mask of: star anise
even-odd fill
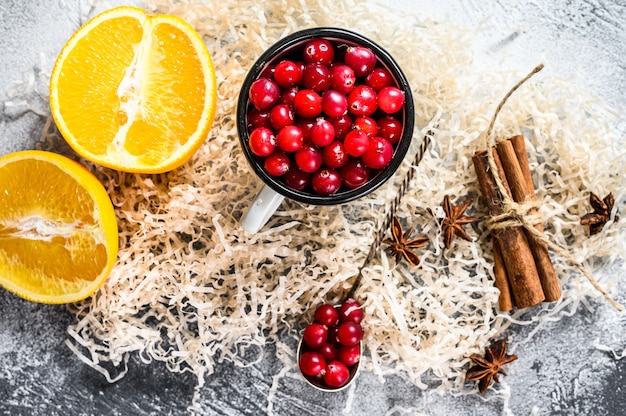
[[[438,219],[439,223],[442,228],[444,236],[444,244],[446,249],[450,248],[455,237],[455,235],[468,241],[472,241],[472,239],[463,228],[464,225],[480,221],[480,219],[468,216],[464,214],[466,210],[472,202],[471,198],[466,199],[464,202],[456,206],[452,205],[449,195],[445,195],[442,203],[442,207],[445,213],[445,217],[442,221]],[[432,216],[432,212],[429,208],[429,211]]]
[[[484,357],[474,353],[470,358],[476,364],[466,372],[465,381],[479,380],[479,390],[481,394],[485,393],[492,381],[499,382],[498,374],[507,375],[501,367],[518,359],[516,355],[506,355],[507,345],[503,338],[492,343],[486,350]]]
[[[583,225],[589,225],[590,236],[599,233],[610,219],[611,212],[615,203],[615,200],[611,192],[601,200],[601,199],[591,191],[589,200],[591,205],[594,210],[592,213],[588,213],[581,217],[580,223]],[[617,212],[614,218],[614,222],[618,222],[619,218]]]
[[[403,256],[411,265],[416,266],[420,263],[420,258],[411,250],[425,245],[429,242],[428,238],[409,239],[413,231],[413,227],[411,227],[404,233],[399,220],[395,217],[393,217],[391,226],[392,236],[394,238],[384,240],[383,243],[388,244],[387,251],[396,256],[396,261],[400,261]]]

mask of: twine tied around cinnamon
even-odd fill
[[[529,200],[522,203],[513,201],[506,193],[506,198],[503,198],[502,203],[503,213],[491,216],[484,222],[489,230],[519,226],[523,222],[528,224],[535,229],[535,225],[543,223],[543,218],[538,209],[541,206],[541,202],[537,200],[533,201]],[[494,175],[496,183],[502,183],[498,175]],[[504,189],[499,188],[501,193]]]
[[[502,201],[502,214],[490,217],[486,223],[489,230],[515,226],[521,226],[539,241],[562,256],[581,271],[595,289],[601,293],[608,302],[620,312],[624,310],[623,306],[613,299],[599,284],[586,268],[566,250],[550,240],[541,232],[536,229],[534,225],[542,223],[538,209],[539,201],[527,201],[519,203],[514,201],[509,195],[499,174],[499,170],[492,152],[487,152],[489,166],[492,172],[495,183],[501,195]],[[544,65],[540,64],[508,91],[497,106],[486,133],[487,150],[496,145],[496,140],[492,134],[496,119],[506,102],[514,92],[533,76],[543,69]]]

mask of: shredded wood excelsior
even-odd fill
[[[367,350],[362,369],[380,375],[399,374],[421,388],[460,393],[476,391],[462,382],[472,354],[480,351],[512,325],[534,325],[530,337],[546,322],[573,313],[587,297],[598,296],[575,268],[553,253],[553,261],[564,288],[561,301],[509,314],[497,313],[498,290],[493,286],[491,239],[482,224],[467,228],[475,242],[456,239],[449,250],[443,250],[442,236],[432,212],[442,217],[440,204],[445,194],[454,195],[453,203],[471,196],[474,201],[467,214],[486,217],[470,156],[485,144],[484,136],[498,99],[525,73],[502,63],[497,67],[484,65],[472,55],[470,30],[409,15],[383,26],[373,10],[355,6],[354,1],[304,0],[207,2],[149,1],[146,8],[183,17],[202,34],[212,54],[219,85],[217,115],[208,139],[188,164],[165,175],[141,175],[122,173],[89,165],[107,187],[117,212],[120,230],[120,251],[117,265],[107,282],[91,299],[70,306],[78,321],[68,328],[68,344],[81,359],[114,380],[122,376],[128,355],[137,352],[144,362],[161,361],[173,372],[193,371],[201,385],[223,359],[249,366],[251,356],[261,360],[265,343],[273,341],[286,368],[274,379],[270,393],[276,391],[280,378],[296,372],[293,349],[303,322],[309,321],[315,307],[346,292],[367,253],[375,233],[408,168],[417,172],[397,211],[402,224],[416,226],[415,234],[431,239],[419,253],[421,264],[414,268],[386,256],[383,250],[367,265],[357,297],[364,303]],[[413,88],[416,113],[416,146],[430,129],[435,136],[420,166],[403,166],[396,177],[370,196],[342,206],[317,207],[286,201],[259,234],[245,235],[239,221],[262,184],[248,166],[238,142],[235,120],[236,102],[243,79],[259,55],[276,40],[292,32],[313,26],[344,26],[371,38],[384,47],[398,60]],[[623,261],[626,221],[608,224],[600,234],[589,237],[578,219],[586,210],[589,191],[604,195],[612,191],[623,213],[625,194],[624,143],[611,128],[610,113],[589,93],[544,71],[516,93],[501,111],[493,133],[499,138],[525,133],[546,235],[594,272]],[[62,141],[49,122],[44,133],[43,148],[57,148]],[[607,290],[614,291],[619,275],[596,276]],[[511,349],[528,340],[510,339]]]

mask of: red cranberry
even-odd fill
[[[363,84],[359,85],[349,94],[348,99],[349,111],[356,116],[370,116],[377,108],[377,96],[375,91],[369,86]]]
[[[351,156],[358,157],[362,156],[367,150],[369,148],[370,138],[365,132],[361,130],[356,129],[349,132],[344,139],[344,144],[346,152]]]
[[[263,77],[254,81],[251,85],[249,91],[249,100],[258,110],[265,110],[270,108],[276,104],[280,96],[280,88],[275,82],[268,78]]]
[[[303,53],[303,58],[305,63],[310,63],[314,62],[322,64],[328,66],[334,61],[334,49],[331,43],[324,39],[314,39],[306,43]]]
[[[303,333],[303,339],[307,346],[314,349],[318,348],[324,344],[327,340],[327,329],[325,326],[318,323],[310,323],[305,329]]]
[[[351,346],[340,346],[336,351],[336,357],[344,364],[349,367],[356,364],[360,361],[361,355],[361,351],[359,343]],[[328,362],[332,359],[327,359]]]
[[[305,65],[302,77],[302,81],[305,88],[313,90],[319,92],[326,90],[330,87],[330,70],[325,66],[319,63],[309,63]]]
[[[265,110],[261,111],[253,107],[248,114],[247,122],[248,129],[252,130],[259,127],[264,127],[271,128],[270,111]]]
[[[284,104],[288,105],[292,107],[294,102],[296,93],[299,91],[299,87],[293,87],[287,89],[283,91],[279,99],[278,103],[280,104]]]
[[[319,115],[322,111],[321,102],[321,98],[315,91],[308,89],[304,89],[297,92],[294,101],[294,108],[297,115],[302,117],[309,118],[315,117]]]
[[[376,121],[370,117],[366,116],[359,116],[354,121],[354,128],[361,131],[365,132],[368,136],[372,137],[377,135],[379,127]]]
[[[337,192],[341,186],[342,183],[341,178],[338,172],[332,169],[323,168],[319,170],[314,173],[311,180],[311,184],[316,193],[320,195],[331,195]]]
[[[373,88],[377,92],[388,86],[392,86],[394,81],[390,72],[385,68],[380,67],[376,67],[369,73],[365,79],[365,84]]]
[[[280,86],[284,88],[292,87],[300,83],[302,76],[302,69],[300,65],[292,61],[288,60],[284,60],[277,64],[274,70],[274,79],[276,83]]]
[[[317,349],[318,352],[323,356],[327,363],[328,362],[333,361],[338,359],[338,351],[334,344],[330,343],[327,342]]]
[[[363,331],[360,325],[352,321],[348,321],[340,324],[337,331],[337,339],[340,344],[346,346],[351,346],[357,344],[362,340],[363,336]]]
[[[361,160],[357,159],[350,159],[341,169],[340,173],[342,177],[343,184],[350,189],[355,189],[365,184],[369,180],[370,176],[370,170]]]
[[[264,161],[264,168],[269,175],[277,177],[283,175],[290,170],[290,160],[288,156],[281,152],[276,151],[268,156]]]
[[[339,314],[336,308],[329,304],[321,304],[316,310],[314,315],[316,321],[323,325],[327,326],[329,328],[334,325],[338,322]]]
[[[329,120],[332,123],[335,130],[335,139],[343,140],[346,135],[352,128],[353,122],[351,117],[349,113],[346,113],[339,117],[330,117]]]
[[[370,140],[368,148],[362,156],[363,162],[369,167],[373,169],[381,169],[387,166],[391,161],[393,157],[393,145],[387,140],[381,137],[375,137]]]
[[[303,138],[305,141],[310,139],[310,131],[316,120],[313,118],[306,118],[300,117],[295,120],[295,125],[300,128],[303,134]]]
[[[398,142],[402,136],[403,126],[401,122],[392,116],[384,116],[378,120],[379,132],[379,136],[387,139],[390,143],[394,144]]]
[[[297,165],[303,172],[312,173],[317,171],[322,165],[323,161],[323,157],[321,151],[313,145],[304,144],[300,149],[296,151],[295,156],[295,160]]]
[[[350,376],[349,370],[342,362],[338,361],[331,361],[326,367],[323,374],[323,378],[325,383],[330,387],[338,388],[346,384]]]
[[[398,111],[403,107],[404,103],[404,92],[398,88],[394,87],[384,87],[378,94],[378,105],[381,110],[388,114],[392,114]]]
[[[374,68],[376,64],[376,57],[372,50],[363,46],[355,46],[347,49],[344,59],[346,64],[354,70],[356,77],[363,77],[368,75]]]
[[[323,147],[329,145],[333,140],[335,136],[334,128],[331,122],[323,118],[318,118],[312,127],[310,133],[310,139],[312,143],[318,146]]]
[[[345,322],[350,321],[354,322],[358,324],[362,321],[363,317],[363,311],[360,304],[357,300],[353,299],[348,299],[340,306],[339,311],[339,316],[340,322]]]
[[[326,370],[326,362],[323,356],[318,352],[312,351],[308,351],[303,353],[300,357],[299,362],[299,367],[303,374],[313,377],[319,376],[320,374],[324,374]]]
[[[294,120],[294,113],[292,109],[289,105],[283,104],[278,104],[271,108],[270,113],[270,119],[272,127],[275,131],[277,131],[286,126],[293,124]]]
[[[349,158],[349,156],[345,149],[345,147],[343,143],[339,141],[335,141],[330,144],[322,149],[323,159],[324,164],[328,167],[334,169],[338,169],[345,165]]]
[[[343,94],[336,90],[331,89],[324,92],[322,96],[322,111],[330,117],[339,117],[346,113],[348,108],[348,102],[347,97]]]
[[[284,180],[287,186],[295,190],[302,190],[306,189],[309,185],[311,180],[311,174],[302,171],[296,167],[292,167],[284,176]]]
[[[301,148],[303,144],[303,135],[301,129],[293,125],[289,125],[284,127],[280,130],[276,136],[276,142],[278,147],[285,152],[294,152]]]
[[[353,69],[343,63],[338,65],[332,65],[330,73],[330,83],[332,88],[344,94],[348,94],[354,89],[356,82],[356,76]]]
[[[262,69],[262,70],[260,74],[259,73],[259,78],[267,78],[272,79],[274,75],[274,71],[275,67],[274,65],[269,65]]]
[[[275,149],[276,145],[276,139],[273,132],[269,128],[263,127],[258,127],[251,132],[249,138],[248,142],[251,152],[260,157],[266,157],[273,153]]]

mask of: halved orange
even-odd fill
[[[50,102],[52,114],[61,134],[74,150],[87,159],[104,166],[123,171],[145,173],[158,173],[172,170],[187,161],[204,141],[213,122],[215,113],[217,89],[214,69],[210,55],[202,38],[191,26],[179,17],[168,15],[150,15],[140,8],[121,6],[97,15],[76,31],[60,52],[53,69],[50,82]]]
[[[118,230],[113,206],[104,187],[92,173],[78,163],[64,156],[44,151],[21,151],[0,157],[0,286],[28,300],[54,304],[74,302],[90,296],[104,281],[110,273],[116,261],[118,249]]]

